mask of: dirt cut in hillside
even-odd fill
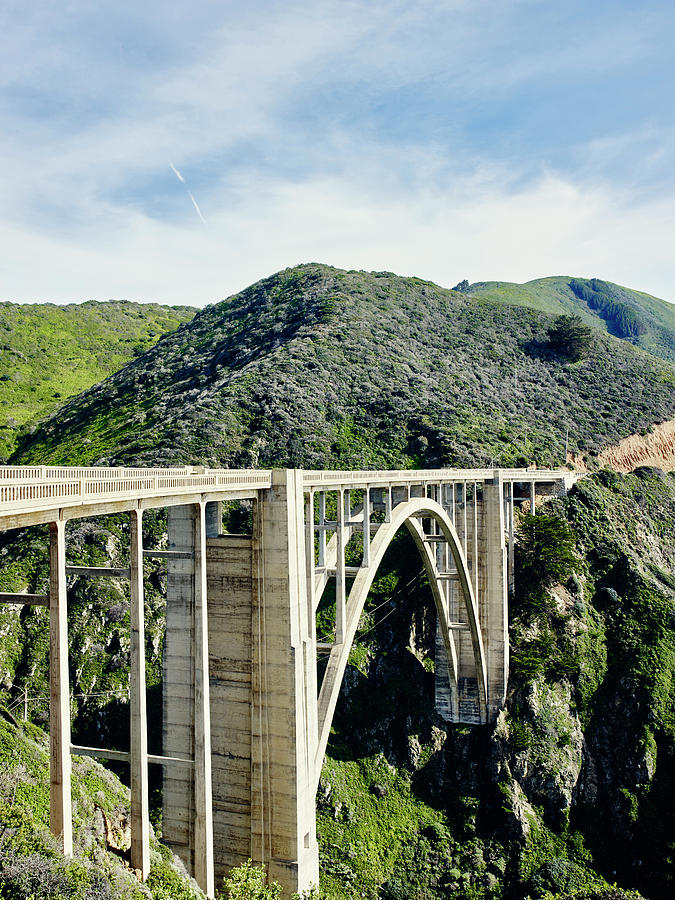
[[[655,425],[648,434],[632,434],[602,451],[598,456],[598,462],[602,468],[611,468],[619,472],[628,473],[641,466],[652,466],[667,471],[675,471],[675,418]]]

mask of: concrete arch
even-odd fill
[[[318,741],[315,759],[315,778],[317,787],[339,693],[350,651],[370,588],[384,555],[397,531],[404,526],[408,528],[422,556],[431,586],[451,668],[451,676],[456,682],[457,672],[456,655],[442,589],[434,555],[424,535],[420,519],[429,518],[437,524],[439,533],[445,537],[458,573],[460,590],[467,616],[476,667],[481,720],[487,721],[487,669],[476,601],[466,561],[457,532],[443,507],[429,498],[420,497],[411,499],[393,507],[390,522],[380,525],[370,545],[369,565],[360,569],[354,578],[347,603],[345,638],[344,643],[333,645],[318,700]]]

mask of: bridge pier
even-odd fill
[[[265,864],[270,879],[280,882],[287,896],[318,883],[318,847],[316,839],[314,751],[317,741],[315,635],[306,587],[302,472],[284,470],[272,472],[272,486],[254,504],[254,536],[224,535],[207,540],[207,572],[213,808],[213,861],[216,886],[231,868],[251,857],[256,864]],[[193,613],[195,581],[190,561],[171,560],[167,591],[167,625],[164,660],[164,753],[168,756],[190,756],[195,740],[194,692],[190,649],[194,639]],[[196,874],[201,858],[194,821],[196,805],[190,770],[165,768],[163,825],[164,839]],[[172,549],[195,551],[194,507],[174,507],[169,514],[169,538]]]
[[[509,669],[507,548],[505,539],[504,486],[500,476],[491,481],[486,481],[483,486],[484,528],[484,558],[485,580],[483,609],[486,617],[483,636],[486,655],[488,678],[488,721],[494,721],[505,703]]]

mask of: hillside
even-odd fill
[[[22,441],[14,461],[53,463],[201,463],[215,465],[388,466],[502,464],[561,464],[569,428],[569,451],[592,459],[603,447],[675,415],[675,366],[601,331],[594,333],[592,353],[579,363],[567,363],[548,348],[546,332],[554,320],[550,314],[441,288],[427,281],[384,273],[347,272],[316,264],[287,269],[222,302],[199,311],[193,320],[117,373],[68,403]]]
[[[503,282],[478,282],[465,288],[470,295],[494,302],[530,308],[549,313],[578,315],[589,324],[629,341],[664,359],[675,360],[675,304],[666,302],[653,296],[598,279],[584,279],[555,276],[535,280],[522,284]]]
[[[186,876],[181,863],[151,834],[151,867],[147,885],[140,885],[129,865],[130,825],[129,791],[112,772],[89,758],[74,758],[72,785],[74,837],[74,859],[65,860],[49,831],[49,748],[44,732],[29,723],[19,723],[4,708],[0,713],[0,763],[2,770],[0,781],[0,896],[5,900],[167,900],[203,900],[204,895]]]
[[[18,430],[52,412],[66,400],[111,374],[154,344],[159,337],[191,319],[196,310],[189,307],[175,307],[119,301],[89,302],[59,306],[50,303],[34,304],[0,303],[0,459],[7,457],[15,447]]]

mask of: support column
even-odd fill
[[[142,880],[146,879],[150,870],[149,847],[149,828],[147,724],[145,658],[142,522],[142,509],[131,510],[130,559],[131,638],[130,643],[130,772],[131,794],[131,866],[139,871]]]
[[[207,538],[217,538],[222,532],[222,502],[218,501],[205,503],[206,531]]]
[[[505,701],[509,667],[507,576],[507,554],[504,536],[503,482],[499,476],[492,483],[485,482],[484,491],[486,542],[485,540],[486,590],[483,600],[487,610],[486,632],[484,636],[488,682],[488,721],[494,721]]]
[[[515,583],[515,563],[514,558],[515,536],[515,514],[514,491],[514,481],[509,482],[508,509],[508,590],[510,595],[513,594]]]
[[[317,741],[315,647],[307,611],[303,485],[300,470],[272,470],[272,489],[262,492],[253,535],[255,587],[253,619],[252,798],[252,840],[253,860],[266,864],[269,878],[280,883],[288,896],[318,883],[318,850],[316,836],[314,758]]]
[[[194,558],[196,528],[194,505],[179,505],[168,508],[168,549],[182,551],[188,558],[167,560],[166,625],[163,652],[163,753],[167,756],[191,758],[193,750],[194,666],[193,648],[194,604]],[[163,767],[163,839],[181,859],[189,872],[194,872],[194,823],[193,772],[189,767]]]
[[[194,549],[194,724],[194,786],[195,808],[194,835],[194,878],[209,899],[214,897],[214,876],[211,747],[208,632],[206,539],[207,529],[206,512],[207,504],[201,503],[197,508],[194,523],[195,528]]]
[[[346,622],[346,586],[345,563],[345,502],[349,502],[349,493],[337,490],[337,514],[336,518],[337,536],[336,580],[335,589],[336,602],[335,625],[335,643],[340,644],[344,642]]]
[[[370,489],[367,484],[363,491],[363,551],[362,566],[366,567],[370,565],[370,541],[371,537],[370,520],[371,507],[370,494]]]
[[[64,856],[72,856],[71,763],[70,700],[68,654],[67,599],[65,564],[65,520],[50,523],[50,582],[49,605],[50,633],[50,831],[60,841]]]

